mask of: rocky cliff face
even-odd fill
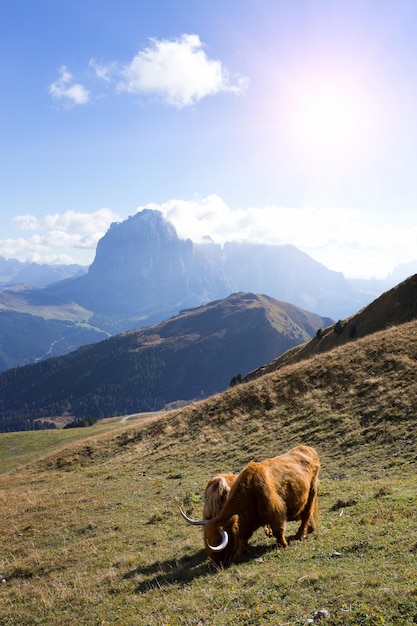
[[[121,223],[113,223],[107,233],[98,243],[95,259],[86,275],[58,288],[72,297],[79,304],[98,313],[109,315],[157,320],[177,312],[182,308],[192,307],[213,299],[226,296],[230,291],[230,285],[222,270],[195,248],[191,240],[179,240],[174,227],[165,220],[161,212],[146,209]]]

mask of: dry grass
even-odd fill
[[[0,534],[1,624],[21,626],[40,624],[78,625],[201,625],[306,624],[320,608],[329,611],[328,625],[417,624],[417,529],[414,521],[417,502],[417,453],[415,408],[417,404],[417,325],[412,322],[286,368],[215,397],[147,423],[128,423],[87,438],[85,429],[77,435],[84,438],[41,453],[43,433],[31,433],[34,456],[44,454],[44,458],[0,475]],[[203,487],[215,471],[236,471],[249,461],[279,454],[300,442],[316,446],[322,459],[319,531],[303,543],[292,543],[287,550],[279,550],[258,530],[251,542],[253,553],[219,572],[208,562],[202,549],[201,530],[187,526],[177,515],[180,502],[192,516],[201,515]],[[2,435],[3,464],[7,453]]]

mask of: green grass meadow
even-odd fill
[[[404,337],[397,332],[379,360],[371,357],[381,345],[381,336],[358,342],[237,387],[203,402],[148,420],[123,424],[113,421],[87,429],[0,435],[1,458],[0,491],[0,625],[33,626],[38,624],[90,626],[169,625],[205,626],[296,625],[312,623],[319,610],[328,612],[322,623],[334,625],[408,625],[417,624],[417,451],[415,410],[417,391],[413,351],[417,352],[408,328]],[[318,531],[303,542],[291,542],[287,549],[279,549],[259,529],[250,541],[250,553],[235,560],[228,569],[217,570],[204,553],[201,528],[188,526],[177,512],[180,504],[192,517],[201,517],[206,480],[219,471],[239,471],[251,459],[259,460],[282,453],[299,444],[314,445],[321,458]],[[289,524],[289,537],[298,526]]]

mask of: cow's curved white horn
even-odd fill
[[[229,539],[228,534],[224,529],[220,530],[220,531],[222,539],[221,543],[217,546],[212,546],[209,544],[207,544],[210,549],[214,551],[218,552],[224,549],[228,544]]]
[[[183,518],[189,523],[193,525],[203,525],[207,524],[209,520],[198,520],[200,521],[194,520],[192,519],[187,516],[181,508],[180,506],[179,508],[180,512]]]

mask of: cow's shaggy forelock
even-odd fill
[[[205,490],[204,497],[203,518],[208,520],[216,517],[223,507],[229,494],[230,490],[238,475],[232,474],[218,474],[209,480]]]

